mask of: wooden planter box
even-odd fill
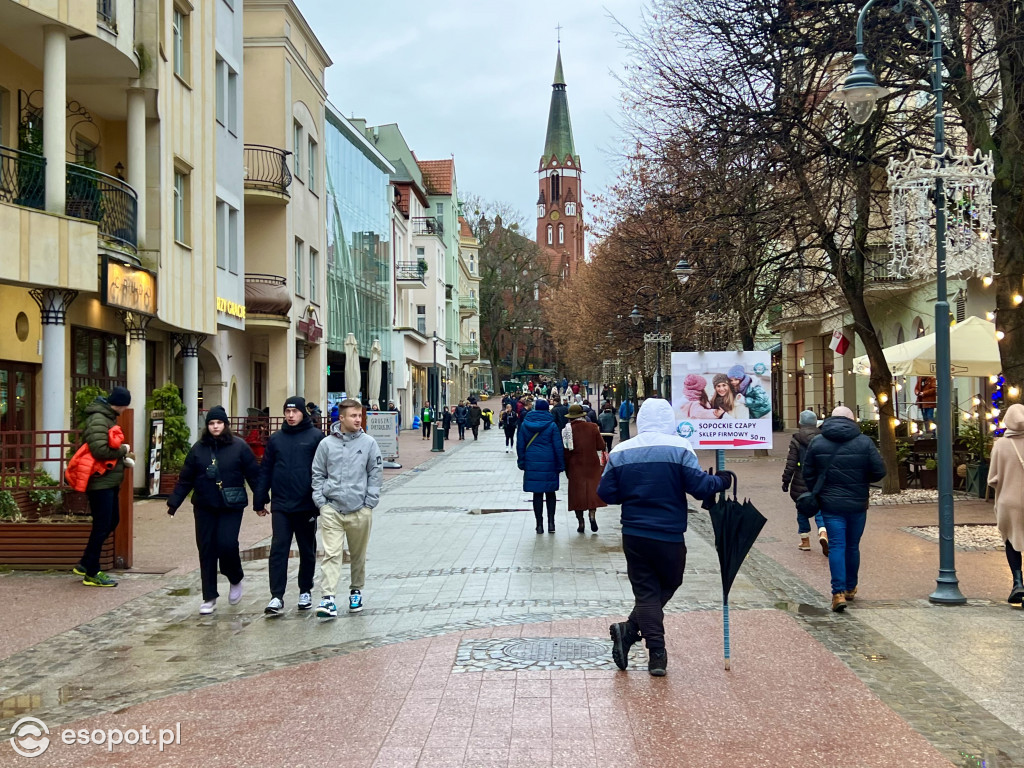
[[[937,489],[937,469],[931,469],[921,468],[919,472],[922,489]]]
[[[70,569],[79,562],[91,530],[91,520],[79,522],[32,522],[0,523],[0,565],[9,566],[21,569]],[[101,569],[108,570],[114,567],[114,541],[112,536],[105,542],[101,552]]]

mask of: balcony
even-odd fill
[[[258,326],[288,327],[290,323],[290,315],[292,304],[292,296],[284,276],[259,273],[245,273],[245,296],[246,326]]]
[[[97,20],[116,33],[117,29],[115,12],[116,8],[116,0],[97,0]]]
[[[465,361],[471,361],[477,359],[479,352],[479,344],[475,341],[468,342],[461,342],[460,347],[460,358]]]
[[[419,262],[396,262],[396,281],[399,288],[415,289],[426,287],[426,267]]]
[[[412,225],[412,231],[414,235],[435,235],[439,238],[443,238],[444,232],[443,224],[440,218],[432,217],[414,217],[411,219]]]
[[[129,250],[133,255],[137,250],[137,195],[135,190],[122,180],[84,166],[68,163],[66,173],[66,215],[95,222],[98,227],[99,236],[108,240],[116,248]]]
[[[38,210],[45,210],[45,158],[40,155],[0,146],[0,202]]]
[[[479,313],[479,305],[477,297],[468,296],[464,296],[459,298],[459,307],[460,317],[469,317]]]
[[[288,166],[287,159],[291,152],[266,145],[246,144],[244,148],[244,185],[247,199],[251,202],[272,204],[289,202],[290,197],[289,188],[293,178]]]

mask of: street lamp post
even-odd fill
[[[432,447],[430,452],[444,452],[444,436],[441,427],[442,422],[439,410],[440,388],[440,374],[437,362],[437,344],[440,339],[435,330],[432,335],[433,347],[433,361],[431,381],[431,401],[434,415]]]
[[[655,335],[660,338],[656,343],[656,368],[654,378],[654,385],[659,397],[665,397],[662,391],[661,358],[660,323],[660,315],[658,309],[660,294],[650,286],[642,286],[636,290],[634,306],[629,316],[633,326],[639,326],[643,319],[643,315],[639,310],[638,301],[642,291],[648,291],[648,296],[654,300],[655,324]]]
[[[935,194],[936,226],[936,282],[937,294],[935,306],[937,398],[937,448],[939,504],[939,547],[940,561],[936,589],[928,598],[934,603],[962,604],[967,601],[959,589],[955,568],[952,457],[952,406],[951,401],[950,318],[947,291],[946,256],[946,202],[943,179],[941,174],[936,176]],[[878,0],[869,0],[860,11],[856,31],[856,54],[853,60],[853,70],[832,98],[844,102],[853,121],[859,124],[867,123],[879,97],[888,94],[888,89],[880,86],[868,68],[869,61],[864,53],[863,27],[866,13]],[[906,2],[919,11],[918,3],[926,7],[931,17],[932,69],[932,90],[935,101],[934,136],[934,155],[940,168],[944,165],[944,135],[942,57],[943,48],[941,19],[931,0],[899,0],[899,8]]]

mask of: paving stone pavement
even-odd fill
[[[18,716],[29,713],[51,724],[69,723],[222,682],[248,678],[325,659],[458,632],[624,615],[633,604],[622,553],[617,508],[598,511],[601,532],[578,534],[561,490],[556,534],[537,535],[514,456],[504,453],[500,432],[490,430],[477,442],[453,443],[447,453],[387,482],[374,518],[367,563],[366,612],[327,622],[295,610],[294,570],[283,617],[266,618],[266,560],[247,563],[247,592],[240,606],[219,606],[213,617],[198,617],[198,572],[175,579],[166,588],[132,600],[120,608],[5,659],[0,674],[0,730],[7,730]],[[916,599],[854,605],[843,617],[830,614],[823,594],[755,548],[729,595],[734,627],[742,625],[744,612],[782,611],[846,665],[876,695],[956,765],[979,765],[972,756],[984,757],[986,767],[1024,765],[1024,693],[1024,653],[1016,642],[1022,614],[986,600],[973,600],[967,608],[947,609]],[[679,615],[720,611],[721,587],[710,523],[703,514],[692,514],[684,587],[666,610]],[[474,660],[473,648],[492,650],[501,643],[463,640],[464,659]],[[609,669],[607,658],[578,668]],[[756,466],[758,458],[736,461]],[[127,580],[151,578],[129,573]]]

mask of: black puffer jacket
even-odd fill
[[[272,504],[272,512],[291,513],[308,512],[319,514],[312,498],[312,464],[318,445],[325,437],[324,433],[314,425],[310,417],[306,417],[299,424],[292,426],[286,423],[270,437],[260,467],[259,486],[254,490],[253,507],[257,510],[263,509],[269,500]]]
[[[806,453],[803,469],[803,476],[807,488],[812,491],[820,473],[824,472],[833,451],[838,450],[827,473],[820,495],[821,509],[824,514],[841,514],[863,512],[868,508],[869,484],[881,480],[886,474],[882,459],[872,440],[861,432],[858,423],[843,417],[829,417],[821,424],[821,434],[811,441]]]
[[[801,459],[812,439],[821,433],[816,426],[807,427],[803,426],[791,438],[786,464],[782,477],[783,490],[789,489],[789,493],[794,501],[802,494],[807,491],[803,476]]]
[[[192,501],[193,506],[214,509],[226,509],[215,480],[207,475],[207,468],[211,466],[215,454],[223,487],[243,487],[246,481],[255,493],[259,479],[259,466],[251,449],[241,438],[225,433],[216,439],[205,429],[200,441],[193,445],[186,458],[174,490],[167,502],[169,509],[174,513],[185,500],[189,492],[194,490]]]

